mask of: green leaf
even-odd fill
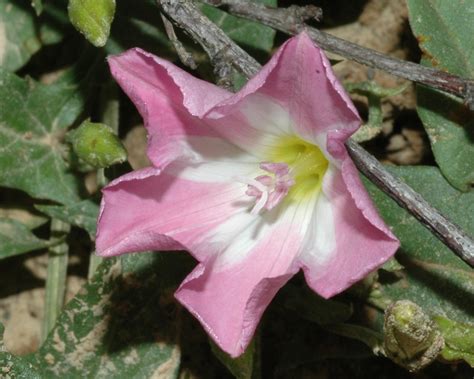
[[[157,11],[156,2],[151,0],[145,0],[138,2],[135,0],[122,0],[117,3],[115,19],[112,25],[110,37],[105,47],[109,54],[116,54],[133,47],[139,47],[158,55],[163,58],[175,58],[176,55],[170,42],[163,28],[159,12]]]
[[[13,206],[13,207],[4,208],[0,208],[0,218],[5,219],[10,219],[15,220],[21,223],[31,230],[36,228],[48,222],[48,218],[36,213],[31,212],[27,209]]]
[[[400,239],[401,247],[395,256],[404,269],[397,272],[396,276],[392,273],[380,272],[381,295],[392,301],[404,299],[410,300],[421,306],[425,312],[435,315],[440,315],[461,322],[471,322],[474,311],[474,274],[472,269],[458,257],[412,216],[379,190],[372,184],[367,182],[367,187],[384,219],[391,226],[396,236]],[[425,198],[431,204],[464,229],[469,235],[474,235],[474,192],[463,193],[452,187],[435,167],[387,167],[387,169],[402,179]]]
[[[41,379],[38,373],[33,368],[31,364],[26,360],[22,358],[13,355],[7,352],[3,342],[4,326],[0,322],[0,377],[5,379],[9,378],[16,379]]]
[[[97,217],[99,212],[99,208],[97,204],[90,200],[84,200],[79,202],[65,205],[36,205],[35,207],[52,218],[55,218],[86,230],[92,239],[95,238]]]
[[[269,53],[273,47],[275,32],[272,28],[263,25],[252,21],[248,21],[231,15],[216,8],[206,5],[202,5],[201,9],[203,13],[225,32],[231,38],[244,47]],[[277,0],[256,0],[253,2],[264,4],[268,6],[277,6]]]
[[[35,10],[37,16],[38,14],[38,16],[42,13],[43,9],[43,5],[42,0],[31,0],[32,5]]]
[[[71,22],[77,30],[83,34],[87,40],[97,47],[101,47],[105,45],[109,36],[111,26],[115,12],[115,0],[69,0],[68,11]]]
[[[472,45],[472,35],[474,35],[474,3],[470,1],[455,0],[451,1],[439,0],[408,0],[409,16],[411,27],[419,42],[423,55],[422,64],[434,67],[463,77],[470,78],[474,77],[474,56],[468,47]],[[474,183],[474,113],[454,97],[425,87],[418,87],[418,112],[428,134],[436,160],[443,174],[453,186],[463,191],[468,191]]]
[[[465,360],[471,367],[474,367],[474,324],[462,323],[455,322],[440,316],[435,316],[434,320],[437,324],[445,341],[445,346],[441,353],[443,358],[449,361]]]
[[[63,157],[66,153],[62,142],[66,129],[77,117],[82,110],[84,104],[84,100],[78,86],[65,81],[47,86],[30,80],[24,80],[12,74],[0,69],[0,144],[1,148],[0,161],[0,185],[25,191],[34,198],[47,199],[63,203],[75,202],[79,200],[78,194],[80,186],[77,178],[69,171],[69,167]]]
[[[7,218],[0,218],[0,259],[2,259],[16,255],[22,254],[31,251],[47,247],[50,245],[48,241],[40,239],[33,234],[27,226],[15,220]]]
[[[0,349],[0,377],[7,379],[43,379],[38,372],[33,366],[33,365],[23,358],[15,356],[7,352],[2,352]]]
[[[210,341],[212,352],[219,360],[232,374],[236,379],[243,379],[260,378],[260,338],[258,332],[250,344],[242,355],[237,358],[233,359],[225,352],[220,349],[214,342]]]
[[[383,338],[382,334],[378,333],[371,329],[360,325],[351,324],[347,324],[341,323],[342,324],[328,325],[323,329],[341,336],[357,340],[363,343],[369,347],[374,353],[374,354],[379,355],[382,350],[383,342]]]
[[[363,124],[357,132],[351,137],[357,142],[364,142],[373,139],[382,132],[383,121],[382,98],[395,96],[403,92],[408,86],[408,84],[394,88],[383,87],[372,81],[363,81],[365,82],[351,83],[345,83],[344,86],[350,92],[359,94],[367,97],[368,101],[368,118],[367,123]]]
[[[180,350],[179,346],[180,326],[183,309],[177,306],[173,293],[177,285],[189,269],[189,256],[174,252],[169,254],[139,253],[120,258],[107,259],[99,267],[92,281],[80,290],[77,296],[69,302],[59,317],[56,325],[39,351],[28,357],[29,362],[41,373],[42,377],[93,378],[111,377],[116,378],[138,379],[155,377],[177,378],[180,365]]]
[[[41,43],[36,34],[35,26],[36,28],[35,16],[32,9],[26,8],[20,4],[7,0],[0,0],[0,65],[9,70],[15,70],[23,66],[36,51],[41,47]]]
[[[327,300],[317,295],[307,287],[300,287],[290,284],[288,284],[280,290],[277,298],[284,308],[292,310],[300,317],[310,321],[315,322],[320,325],[325,325],[345,322],[352,316],[353,310],[350,304],[334,300]]]
[[[273,377],[295,378],[308,377],[308,376],[291,373],[295,368],[320,363],[317,367],[326,367],[328,362],[355,361],[373,356],[373,352],[363,344],[355,339],[343,337],[334,334],[319,327],[314,323],[309,322],[305,320],[298,320],[296,323],[293,315],[284,325],[276,331],[283,335],[273,343],[266,346],[266,349],[271,349],[273,361],[276,362],[275,372],[279,374]],[[329,374],[329,378],[333,377]]]
[[[14,71],[22,67],[30,58],[34,54],[44,45],[57,42],[62,38],[53,25],[46,23],[40,23],[40,21],[36,16],[33,9],[20,1],[0,0],[0,66],[7,70]],[[35,4],[40,2],[35,0]],[[37,12],[39,8],[36,8]]]
[[[152,0],[121,0],[116,3],[116,9],[113,22],[111,28],[110,35],[104,48],[107,54],[118,54],[128,49],[135,47],[139,47],[167,59],[175,59],[176,55],[162,25],[160,14],[157,10],[156,1]],[[63,33],[70,30],[74,32],[74,28],[72,27],[66,10],[68,4],[68,0],[49,0],[44,3],[45,13]]]

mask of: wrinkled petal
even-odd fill
[[[309,286],[326,298],[342,291],[387,260],[397,250],[398,242],[379,217],[343,144],[361,123],[356,111],[342,86],[337,82],[327,58],[304,33],[285,43],[256,76],[236,95],[195,78],[170,63],[138,49],[134,49],[109,59],[112,73],[143,115],[149,135],[148,155],[155,167],[133,172],[118,179],[105,188],[98,225],[97,250],[101,256],[110,256],[134,251],[186,249],[201,262],[181,285],[176,296],[199,320],[218,344],[233,356],[238,356],[249,343],[264,310],[280,287],[302,267]],[[294,183],[290,177],[279,180],[258,168],[286,162],[267,162],[269,149],[281,148],[282,137],[295,136],[318,146],[328,160],[330,168],[324,176],[322,191],[310,197],[282,199]],[[266,206],[253,207],[265,202],[264,192],[271,202]]]
[[[361,182],[353,162],[348,158],[343,162],[341,170],[333,166],[326,175],[323,185],[323,189],[316,206],[312,222],[300,260],[309,286],[323,297],[328,298],[343,291],[391,258],[399,246],[399,242],[394,236],[378,215],[371,200]]]
[[[229,241],[229,249],[234,251],[223,250],[215,259],[203,262],[187,277],[175,294],[176,298],[198,319],[209,334],[221,348],[234,357],[240,355],[249,344],[259,321],[264,311],[277,292],[299,269],[295,264],[295,258],[300,250],[304,234],[298,231],[307,229],[308,221],[304,219],[304,214],[295,210],[290,210],[278,218],[278,222],[270,223],[264,233],[259,233],[259,225],[251,226],[245,236],[236,236],[235,241]],[[239,257],[234,257],[238,249]],[[261,234],[256,238],[256,233]]]
[[[173,168],[165,173],[156,168],[148,168],[130,173],[119,178],[103,189],[103,197],[99,219],[96,246],[98,254],[102,256],[111,256],[125,253],[152,250],[188,250],[199,260],[208,259],[214,252],[205,245],[207,236],[234,214],[247,211],[240,202],[248,201],[243,183],[227,182],[227,176],[218,175],[218,171],[209,167],[201,170],[188,167],[179,178],[173,175]],[[245,171],[249,168],[235,163],[231,168],[233,172],[240,170]]]
[[[325,134],[331,131],[341,133],[346,140],[360,126],[360,119],[350,99],[336,78],[329,62],[323,53],[306,34],[303,33],[287,41],[257,75],[249,81],[245,87],[235,95],[218,104],[208,112],[207,119],[217,119],[220,125],[226,125],[226,128],[214,128],[229,140],[247,150],[259,147],[259,139],[263,140],[263,145],[268,145],[268,140],[272,135],[295,134],[308,141],[319,145],[325,138]]]
[[[297,135],[320,146],[326,132],[335,131],[347,138],[359,127],[360,120],[352,103],[334,75],[330,64],[322,51],[303,33],[284,44],[258,74],[254,77],[235,95],[209,83],[199,80],[168,62],[138,49],[132,49],[120,55],[109,58],[112,73],[120,85],[133,101],[142,115],[150,135],[148,155],[151,161],[159,167],[175,157],[184,154],[189,147],[185,142],[188,136],[220,136],[258,158],[274,145],[282,135]]]
[[[218,102],[232,95],[228,92],[223,90],[216,86],[196,78],[175,66],[169,62],[139,49],[131,49],[119,55],[108,57],[111,72],[118,83],[134,103],[142,116],[148,132],[148,156],[155,166],[162,168],[176,158],[190,155],[193,159],[193,149],[188,139],[195,137],[217,137],[216,133],[205,125],[199,118]],[[209,146],[214,143],[209,140]]]

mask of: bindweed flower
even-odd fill
[[[136,48],[109,59],[112,74],[137,107],[143,117],[149,136],[147,154],[154,166],[123,175],[105,188],[98,225],[97,252],[103,257],[148,250],[188,250],[200,263],[178,288],[175,297],[196,317],[219,346],[234,357],[240,355],[249,343],[263,312],[278,290],[302,268],[309,287],[326,298],[341,292],[389,259],[400,245],[378,215],[344,146],[344,142],[361,124],[353,105],[334,75],[327,58],[304,33],[285,43],[257,75],[235,94],[193,77],[170,63]]]

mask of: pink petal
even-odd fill
[[[202,243],[213,230],[234,214],[244,212],[246,208],[237,203],[241,197],[246,200],[245,185],[238,183],[196,181],[200,174],[195,172],[196,179],[178,178],[155,168],[148,168],[132,172],[119,178],[103,189],[103,197],[99,219],[96,246],[98,254],[102,256],[111,256],[131,252],[150,250],[188,250],[199,260],[207,259],[214,253],[207,245],[203,248]]]
[[[178,68],[169,62],[139,49],[131,49],[119,55],[109,57],[108,60],[112,74],[122,88],[134,103],[142,116],[149,135],[148,156],[155,166],[163,167],[171,161],[180,156],[192,154],[191,149],[187,143],[188,138],[193,136],[208,137],[217,137],[215,133],[198,119],[217,103],[231,94],[214,85],[198,79]]]
[[[155,166],[163,167],[170,161],[192,149],[184,142],[188,136],[220,136],[260,158],[263,150],[274,144],[281,135],[298,134],[305,139],[318,144],[318,136],[329,131],[339,131],[346,138],[356,130],[360,122],[358,115],[342,87],[337,81],[328,61],[320,49],[304,33],[287,41],[255,77],[251,79],[243,89],[236,94],[232,94],[213,85],[196,78],[164,60],[138,49],[132,49],[120,55],[108,58],[112,74],[140,111],[150,134],[148,156]]]
[[[345,140],[360,126],[360,119],[357,112],[348,96],[336,78],[329,62],[322,51],[310,39],[305,32],[287,41],[257,75],[249,81],[245,87],[234,96],[228,98],[209,111],[206,119],[218,119],[220,125],[226,125],[225,128],[214,127],[217,131],[237,145],[243,148],[257,144],[259,139],[272,134],[278,135],[295,133],[303,138],[316,144],[321,140],[320,135],[331,131],[341,133]]]
[[[313,239],[313,243],[300,258],[307,282],[311,288],[324,297],[328,298],[343,291],[391,258],[399,247],[399,242],[377,213],[370,198],[361,182],[353,162],[347,157],[342,164],[341,171],[334,169],[326,174],[325,180],[314,220],[315,223],[323,223],[314,227],[322,236]],[[324,201],[326,205],[320,206]]]
[[[234,357],[240,355],[250,342],[259,321],[264,311],[277,292],[298,270],[294,263],[295,257],[300,249],[302,238],[298,231],[298,227],[290,222],[279,222],[267,231],[265,236],[257,239],[258,243],[248,251],[243,250],[239,253],[245,258],[230,264],[222,264],[220,260],[225,259],[226,251],[222,252],[215,260],[208,260],[198,266],[185,280],[175,294],[176,298],[198,319],[209,334],[220,347]]]

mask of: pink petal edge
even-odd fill
[[[400,244],[397,239],[379,216],[365,188],[361,182],[353,162],[348,157],[342,162],[342,171],[336,170],[335,174],[324,183],[324,194],[329,197],[333,214],[333,219],[335,230],[335,247],[328,260],[323,263],[310,262],[302,257],[301,265],[303,269],[307,283],[313,290],[325,298],[329,298],[345,290],[379,267],[394,255]]]
[[[215,264],[212,260],[201,263],[183,282],[175,294],[176,298],[198,319],[209,334],[221,348],[233,357],[239,356],[249,344],[264,311],[278,291],[298,270],[294,263],[302,238],[297,234],[289,235],[288,225],[279,223],[251,252],[247,253],[245,260],[235,265],[229,266],[223,269],[217,269]]]
[[[205,243],[205,236],[235,213],[242,212],[241,207],[235,207],[235,201],[245,196],[242,189],[236,184],[198,182],[174,177],[156,168],[151,167],[129,173],[115,180],[103,189],[103,196],[98,223],[96,242],[97,255],[107,257],[132,252],[151,250],[188,250],[199,260],[207,259],[214,253]]]

